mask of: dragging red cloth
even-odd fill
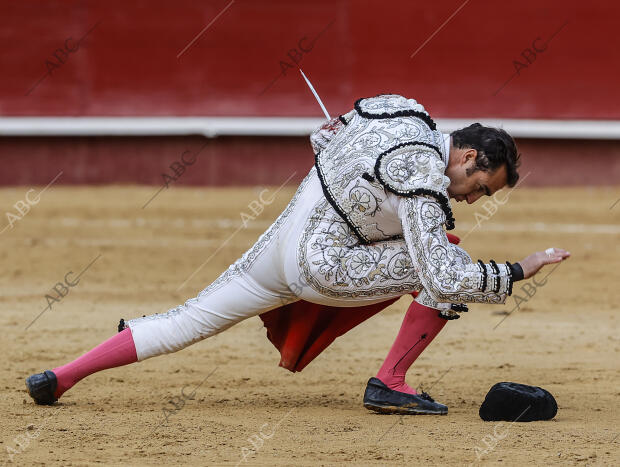
[[[303,300],[274,309],[259,315],[267,329],[267,337],[280,352],[281,358],[279,365],[293,372],[301,371],[315,358],[337,338],[398,300],[394,298],[377,304],[355,307],[333,307],[311,303]],[[450,243],[458,244],[461,240],[453,235],[447,234]],[[415,297],[417,293],[411,294]]]

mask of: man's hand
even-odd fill
[[[557,248],[550,248],[544,251],[534,253],[526,257],[526,258],[519,262],[523,270],[525,280],[535,275],[544,265],[558,263],[570,257],[570,253],[566,250]]]

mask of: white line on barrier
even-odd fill
[[[203,135],[211,138],[219,136],[307,136],[325,121],[323,117],[134,117],[0,117],[0,136],[138,136]],[[514,137],[521,138],[582,139],[620,139],[620,120],[579,120],[505,119],[485,117],[466,117],[462,118],[435,118],[438,127],[444,134],[477,122],[487,126],[501,127]]]

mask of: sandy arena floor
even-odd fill
[[[405,417],[378,415],[365,410],[360,403],[367,379],[375,374],[391,344],[410,299],[405,298],[335,342],[303,372],[295,375],[277,366],[279,355],[268,341],[257,317],[178,353],[91,376],[67,393],[55,407],[36,407],[25,392],[24,380],[29,374],[66,363],[115,333],[119,319],[165,311],[200,291],[257,239],[292,196],[293,189],[282,189],[272,203],[243,229],[241,213],[254,216],[247,205],[257,199],[261,188],[227,189],[171,188],[162,191],[143,209],[158,187],[50,187],[29,211],[0,234],[2,266],[1,275],[2,379],[0,461],[24,465],[182,465],[412,465],[419,464],[462,465],[620,465],[619,276],[620,196],[619,189],[517,189],[490,219],[480,204],[456,206],[457,233],[473,258],[517,261],[530,252],[556,246],[570,250],[573,257],[554,271],[530,299],[518,286],[514,292],[529,300],[496,327],[516,303],[511,297],[505,306],[472,305],[470,314],[450,323],[415,364],[408,376],[409,385],[425,387],[437,400],[450,406],[448,417]],[[555,395],[560,409],[553,421],[498,425],[481,421],[477,410],[490,386],[499,381],[514,381],[543,386]],[[33,322],[47,305],[45,295],[70,272],[69,281],[90,264],[77,285]],[[0,190],[1,228],[8,226],[7,212],[18,214],[12,205],[25,198],[28,186]],[[190,394],[199,385],[193,398],[183,399],[181,393]]]

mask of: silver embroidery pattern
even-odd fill
[[[467,303],[471,302],[494,303],[504,303],[507,296],[506,268],[500,270],[500,288],[498,293],[493,292],[494,280],[487,280],[487,286],[482,290],[483,275],[478,265],[471,262],[469,255],[461,248],[449,242],[442,227],[445,215],[436,201],[431,197],[420,196],[402,200],[399,212],[403,225],[404,236],[408,246],[413,250],[411,254],[416,254],[414,266],[422,284],[433,300],[440,302]]]
[[[451,181],[444,173],[446,168],[440,154],[426,146],[415,144],[407,144],[382,155],[379,161],[378,170],[384,183],[395,192],[406,194],[419,189],[431,190],[448,198],[447,188]]]
[[[325,296],[349,299],[397,296],[421,289],[421,284],[412,273],[411,261],[404,240],[385,241],[363,246],[347,224],[333,209],[326,199],[316,204],[305,226],[298,247],[298,263],[307,283],[316,291]]]
[[[256,259],[266,247],[273,239],[286,219],[287,219],[293,210],[302,192],[315,172],[315,168],[312,168],[309,173],[300,184],[296,192],[284,211],[280,214],[276,220],[259,238],[257,242],[213,282],[204,289],[195,297],[189,299],[183,304],[171,309],[166,312],[133,319],[126,322],[127,325],[134,325],[144,320],[161,319],[165,319],[185,309],[189,304],[197,302],[199,298],[220,288],[229,282],[233,277],[241,275],[249,269]]]
[[[411,110],[428,114],[422,105],[417,103],[414,99],[408,99],[402,96],[393,94],[385,94],[372,98],[362,99],[359,104],[360,109],[364,112],[373,115],[380,115],[386,113],[395,113],[404,110]]]
[[[379,183],[373,183],[377,159],[383,153],[403,143],[421,142],[431,146],[437,146],[444,151],[443,138],[440,132],[432,130],[425,121],[415,116],[405,116],[385,118],[365,118],[354,111],[347,114],[348,124],[338,129],[337,133],[331,133],[328,143],[322,144],[325,138],[321,138],[321,150],[316,157],[316,166],[327,198],[334,203],[340,213],[364,243],[368,243],[400,237],[400,228],[396,231],[386,231],[382,226],[382,214],[380,210],[370,209],[360,209],[359,196],[364,192],[364,198],[372,204],[374,199],[385,198],[385,188]],[[369,112],[390,112],[419,110],[415,101],[399,96],[388,95],[362,100],[359,106]],[[432,153],[437,162],[428,162],[427,167],[438,172],[431,176],[426,177],[426,188],[430,190],[437,186],[438,177],[443,177],[441,154],[435,154],[427,147],[425,152],[414,160],[423,159]],[[410,172],[415,171],[415,167],[410,164],[404,169]],[[417,186],[422,187],[424,181],[421,177]],[[439,184],[443,186],[445,182],[442,178]],[[406,154],[400,154],[404,160]]]
[[[442,311],[446,314],[451,315],[451,303],[439,303],[432,299],[432,298],[425,289],[422,289],[414,300],[422,305]]]

